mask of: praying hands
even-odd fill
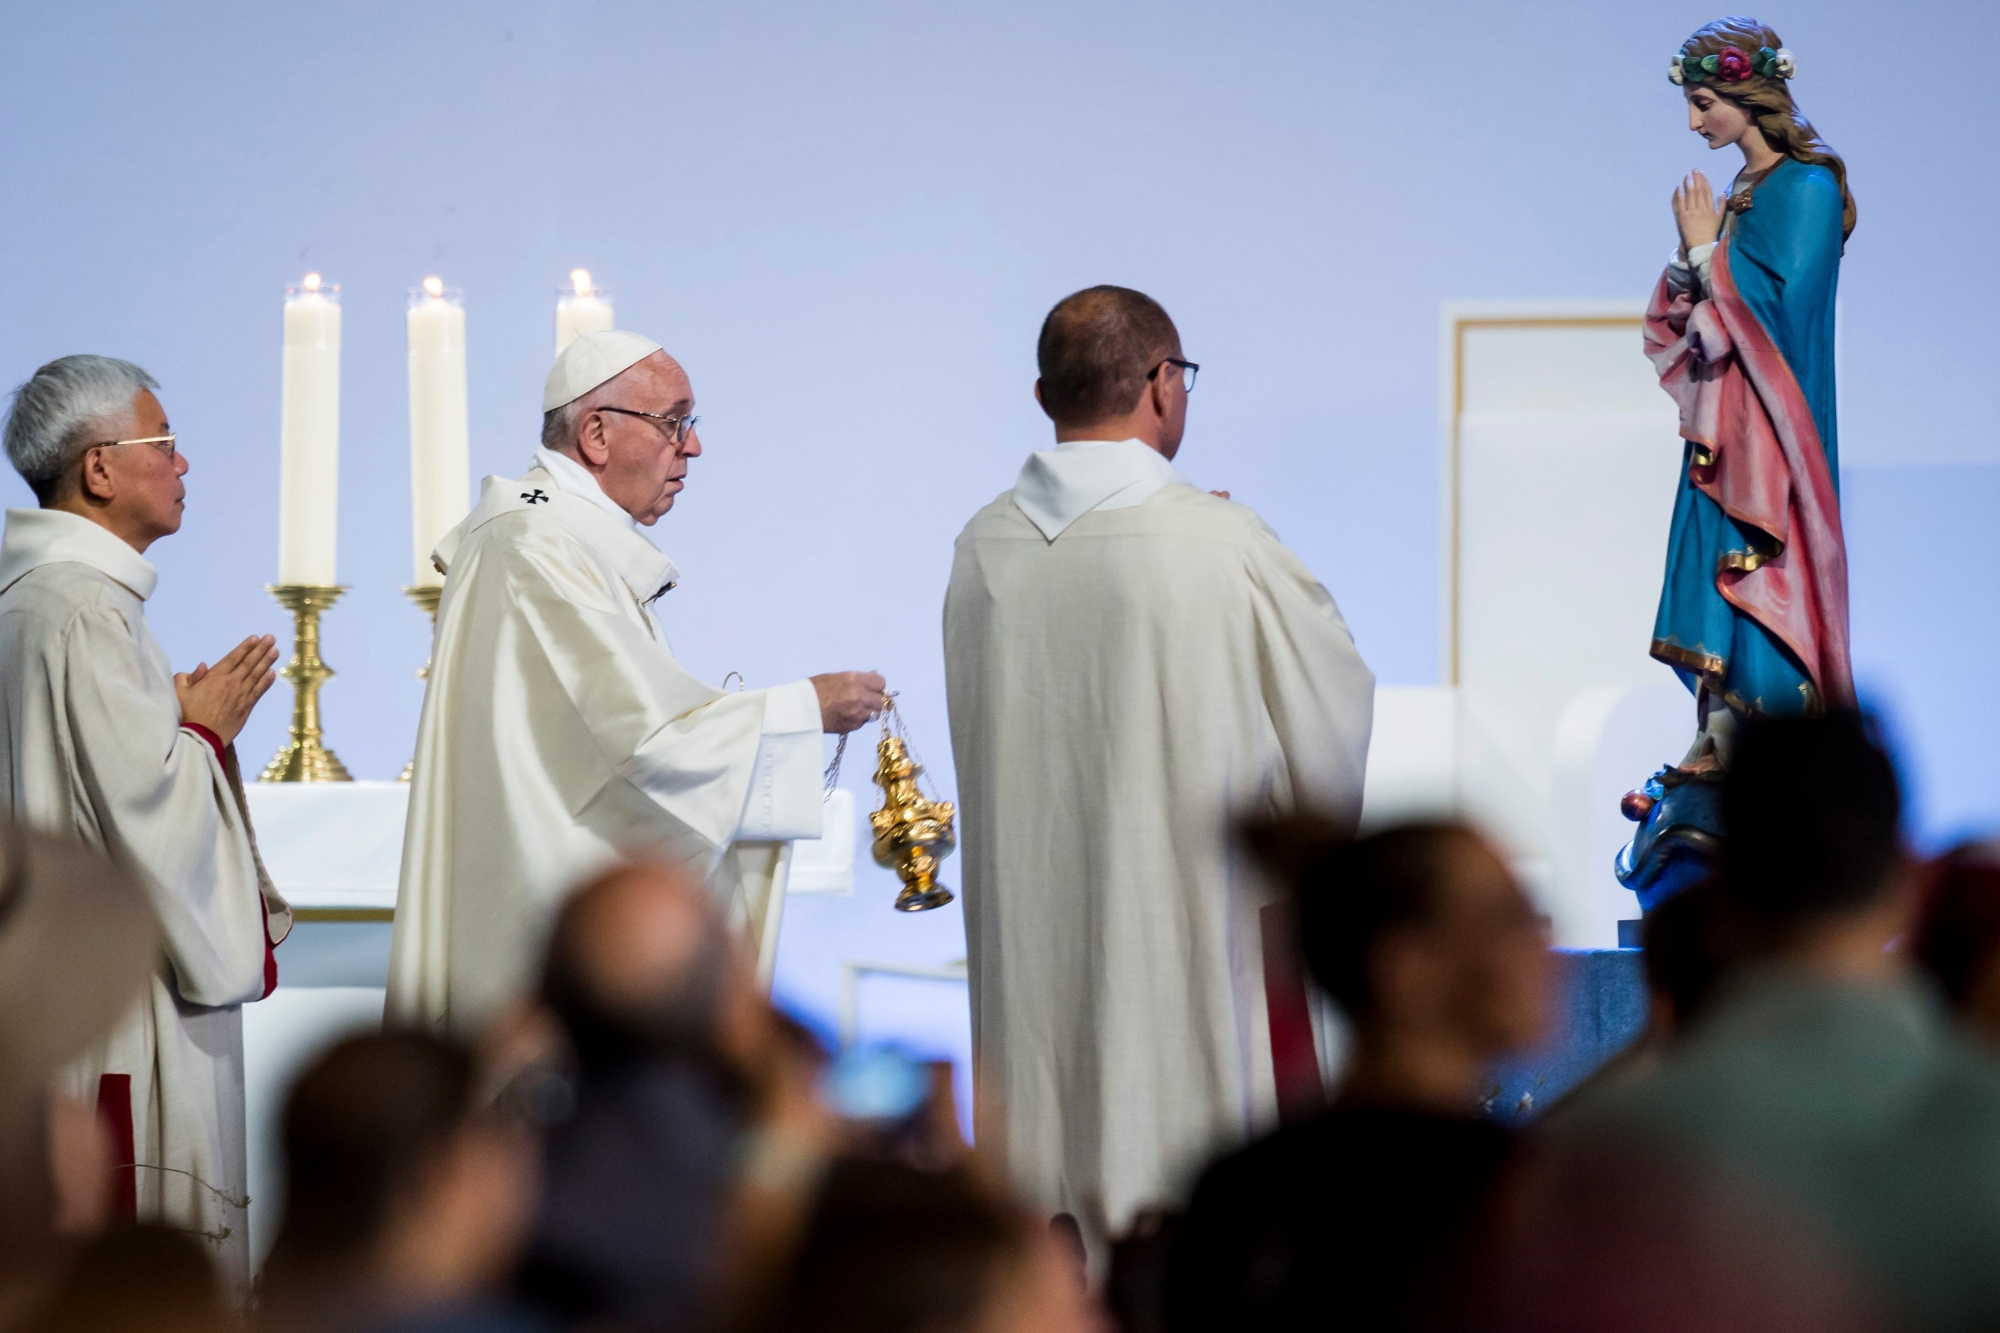
[[[239,734],[256,704],[275,682],[273,667],[278,654],[273,635],[249,637],[211,667],[203,662],[189,672],[175,674],[174,683],[183,722],[204,726],[228,746]]]

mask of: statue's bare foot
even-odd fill
[[[1713,748],[1709,748],[1698,757],[1685,761],[1678,766],[1680,772],[1688,776],[1719,775],[1725,771],[1722,763]]]

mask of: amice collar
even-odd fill
[[[1140,440],[1130,439],[1119,441],[1072,441],[1030,454],[1013,490],[1014,503],[1051,542],[1086,512],[1138,506],[1167,485],[1187,482],[1168,460]]]
[[[0,593],[34,568],[53,563],[74,562],[91,566],[131,591],[143,602],[157,587],[157,571],[146,558],[111,531],[79,515],[55,509],[11,509],[6,512],[4,536],[0,536]]]

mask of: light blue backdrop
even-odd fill
[[[1239,4],[594,4],[490,2],[12,6],[1,23],[0,258],[14,294],[0,308],[0,377],[16,382],[49,357],[85,349],[130,357],[154,369],[193,466],[185,531],[154,550],[164,578],[150,615],[177,664],[212,656],[248,632],[286,628],[261,587],[275,575],[279,293],[309,267],[342,285],[345,314],[340,571],[353,590],[327,621],[329,738],[358,776],[392,777],[411,748],[426,625],[396,592],[410,574],[403,294],[433,271],[468,293],[473,474],[516,471],[533,444],[557,283],[580,263],[616,292],[620,323],[664,341],[693,373],[709,450],[657,537],[687,575],[662,611],[683,658],[713,679],[737,669],[758,685],[848,666],[886,671],[950,793],[937,614],[956,530],[1047,436],[1030,394],[1037,322],[1061,294],[1100,280],[1143,287],[1171,309],[1203,371],[1182,463],[1194,477],[1257,507],[1331,586],[1385,683],[1436,679],[1436,325],[1444,298],[1643,297],[1674,240],[1666,200],[1684,170],[1732,171],[1688,134],[1667,58],[1710,9],[1685,3]],[[1953,64],[2000,42],[2000,10],[1960,4],[1905,4],[1890,37],[1878,3],[1766,8],[1798,56],[1801,103],[1850,163],[1861,212],[1843,285],[1842,405],[1858,675],[1903,741],[1924,837],[2000,822],[1993,777],[2000,439],[1995,436],[1995,176],[1973,155],[2000,105],[1993,83]],[[805,1008],[827,1013],[837,957],[950,959],[963,953],[957,910],[892,917],[887,879],[868,866],[855,900],[801,904],[790,918],[782,984]],[[257,760],[277,747],[285,718],[274,697],[243,738]],[[950,1042],[963,1013],[943,1003],[932,1017]]]

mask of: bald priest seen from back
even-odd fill
[[[1176,468],[1195,371],[1165,310],[1142,293],[1108,285],[1076,293],[1053,308],[1039,336],[1037,398],[1055,425],[1055,447],[1030,453],[1014,487],[974,515],[958,539],[944,617],[951,728],[963,819],[965,909],[980,1105],[997,1108],[1002,1124],[978,1130],[1003,1145],[1013,1182],[1046,1214],[1073,1214],[1094,1243],[1126,1229],[1139,1207],[1173,1201],[1202,1163],[1275,1120],[1278,1084],[1319,1078],[1300,992],[1281,986],[1268,997],[1261,943],[1278,922],[1228,849],[1232,818],[1311,803],[1351,829],[1358,819],[1375,686],[1329,593],[1248,507],[1194,486]]]
[[[473,512],[439,543],[433,560],[446,573],[414,766],[388,991],[390,1021],[469,1031],[527,991],[552,913],[565,891],[621,854],[659,855],[693,870],[755,949],[781,841],[821,835],[821,733],[851,731],[876,714],[884,681],[867,671],[824,675],[774,688],[727,693],[695,678],[677,663],[650,609],[680,578],[672,562],[642,534],[672,508],[701,449],[688,374],[654,342],[626,331],[583,334],[560,353],[545,386],[542,443],[521,479],[488,477]]]

